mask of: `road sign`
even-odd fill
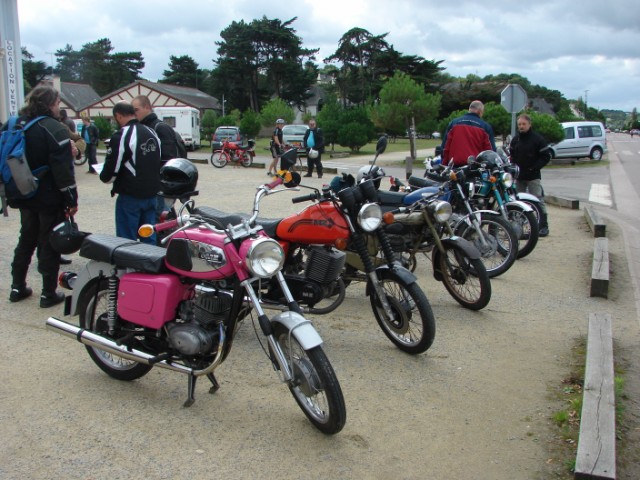
[[[501,93],[501,105],[510,113],[515,114],[524,108],[527,102],[527,93],[519,84],[509,84]]]

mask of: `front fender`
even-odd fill
[[[271,318],[272,323],[278,323],[284,326],[295,338],[305,351],[323,344],[322,340],[312,323],[303,316],[295,312],[289,311],[284,311]]]
[[[517,200],[513,200],[506,203],[505,206],[514,206],[523,211],[528,212],[533,212],[533,208],[530,205],[523,201]]]
[[[441,241],[445,249],[448,247],[460,250],[471,260],[481,259],[481,255],[477,248],[469,241],[459,236],[449,237],[441,240]],[[442,275],[439,270],[439,264],[442,253],[440,250],[434,247],[432,258],[433,271],[434,278],[438,281],[442,281],[443,279]]]
[[[418,279],[408,269],[398,264],[396,264],[391,267],[385,264],[376,268],[376,275],[382,280],[395,280],[404,285],[409,285],[415,283]],[[367,280],[366,295],[370,295],[372,287],[371,282]]]
[[[539,205],[540,201],[536,196],[526,192],[516,193],[516,199],[518,200],[522,200],[534,203]]]

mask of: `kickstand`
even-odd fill
[[[212,384],[212,388],[211,386],[208,393],[213,394],[220,388],[220,385],[215,377],[213,373],[209,373],[208,375],[207,373],[207,378],[209,379]]]
[[[186,401],[184,402],[183,407],[188,407],[192,406],[195,401],[194,395],[197,378],[198,377],[191,374],[189,375],[188,376],[188,397]]]

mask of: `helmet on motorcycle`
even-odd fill
[[[76,252],[79,250],[84,239],[90,233],[79,231],[78,226],[73,220],[73,216],[68,218],[54,227],[49,237],[49,241],[53,249],[60,254],[71,254]]]
[[[312,148],[312,149],[309,150],[308,154],[308,158],[313,159],[314,159],[318,158],[319,154],[319,151]]]
[[[356,182],[359,183],[364,180],[374,180],[374,184],[376,189],[380,187],[381,179],[385,174],[384,170],[380,167],[376,166],[371,166],[367,165],[360,168],[356,178]]]
[[[501,160],[498,154],[491,150],[485,150],[478,154],[475,160],[478,163],[485,164],[487,168],[492,169],[502,164]]]
[[[186,159],[176,158],[168,161],[161,167],[160,172],[161,193],[165,196],[172,197],[177,197],[195,191],[198,179],[198,170],[192,162]]]

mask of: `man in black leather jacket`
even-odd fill
[[[539,226],[539,237],[546,237],[549,233],[547,213],[541,181],[541,170],[551,159],[547,141],[539,134],[533,131],[529,115],[521,114],[518,118],[517,123],[518,131],[512,140],[510,146],[511,158],[513,162],[519,166],[520,171],[516,183],[518,192],[529,192],[540,200],[542,215]]]
[[[146,223],[153,224],[156,219],[156,197],[160,187],[160,142],[155,132],[150,128],[140,124],[136,118],[133,106],[125,101],[115,104],[112,115],[121,127],[111,138],[107,152],[104,166],[100,174],[101,182],[113,184],[111,195],[117,194],[115,219],[117,236],[137,240],[139,226]],[[155,244],[155,234],[151,237],[141,239],[142,242]]]
[[[42,115],[47,116],[35,124],[25,132],[26,156],[31,171],[46,165],[50,169],[41,177],[37,193],[30,199],[8,199],[9,207],[20,209],[21,229],[12,264],[12,283],[9,301],[16,302],[24,299],[32,295],[32,289],[27,286],[26,279],[32,256],[37,248],[38,270],[42,277],[42,293],[40,299],[40,308],[47,308],[61,303],[65,298],[64,294],[56,292],[61,255],[52,248],[49,239],[53,227],[65,219],[65,214],[73,215],[77,212],[78,198],[75,179],[72,148],[68,128],[58,121],[60,106],[60,97],[58,92],[50,86],[41,86],[34,89],[28,97],[26,106],[22,109],[19,122],[25,122]]]

